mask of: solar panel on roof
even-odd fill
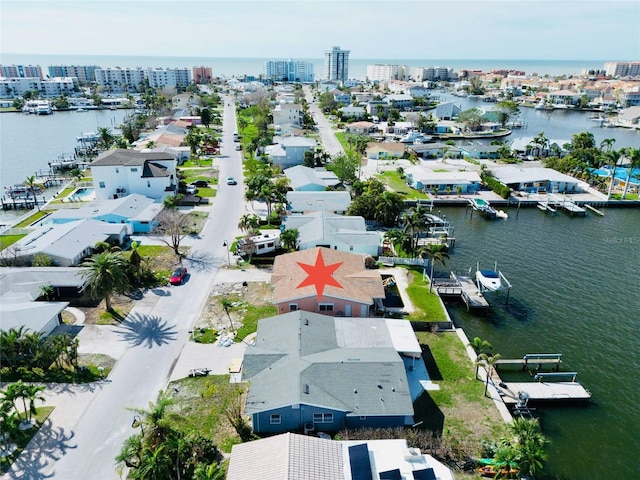
[[[399,469],[393,469],[395,470],[391,470],[379,473],[380,480],[402,480],[402,478],[401,473]]]
[[[417,470],[412,472],[414,480],[436,480],[436,477],[433,469],[431,468],[426,468],[428,469]]]
[[[352,480],[373,480],[368,449],[366,444],[360,444],[360,445],[349,446],[349,458]]]

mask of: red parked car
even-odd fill
[[[177,267],[173,272],[169,280],[172,285],[179,285],[183,283],[187,275],[187,268],[183,267]]]

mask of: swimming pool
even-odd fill
[[[68,201],[90,201],[95,199],[95,192],[94,188],[89,188],[83,187],[77,189],[71,194],[67,198]]]
[[[626,181],[628,176],[629,168],[625,168],[617,167],[615,176],[617,180]],[[596,175],[606,177],[610,177],[611,173],[611,168],[604,168],[594,169],[590,170]],[[634,168],[631,175],[630,183],[635,184],[640,183],[640,169]]]

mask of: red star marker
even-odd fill
[[[301,282],[296,288],[301,288],[306,286],[315,285],[316,291],[318,295],[318,300],[321,300],[325,285],[338,287],[339,288],[344,288],[334,279],[332,275],[344,262],[341,262],[325,266],[321,251],[319,249],[315,265],[310,265],[296,262],[308,275],[306,279]]]

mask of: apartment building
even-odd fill
[[[279,61],[273,60],[264,63],[264,74],[265,78],[275,81],[297,82],[310,83],[314,81],[314,68],[312,62],[290,60],[284,61]]]
[[[324,65],[324,78],[328,80],[335,80],[343,82],[347,82],[348,78],[349,57],[350,51],[348,50],[341,50],[339,46],[335,46],[330,50],[326,50],[324,53],[325,60]]]
[[[40,66],[22,65],[0,65],[0,77],[11,78],[34,78],[43,79],[42,70]]]
[[[82,66],[78,65],[50,65],[48,68],[49,77],[76,77],[80,84],[86,84],[96,82],[95,70],[100,67],[93,65],[86,65]]]

